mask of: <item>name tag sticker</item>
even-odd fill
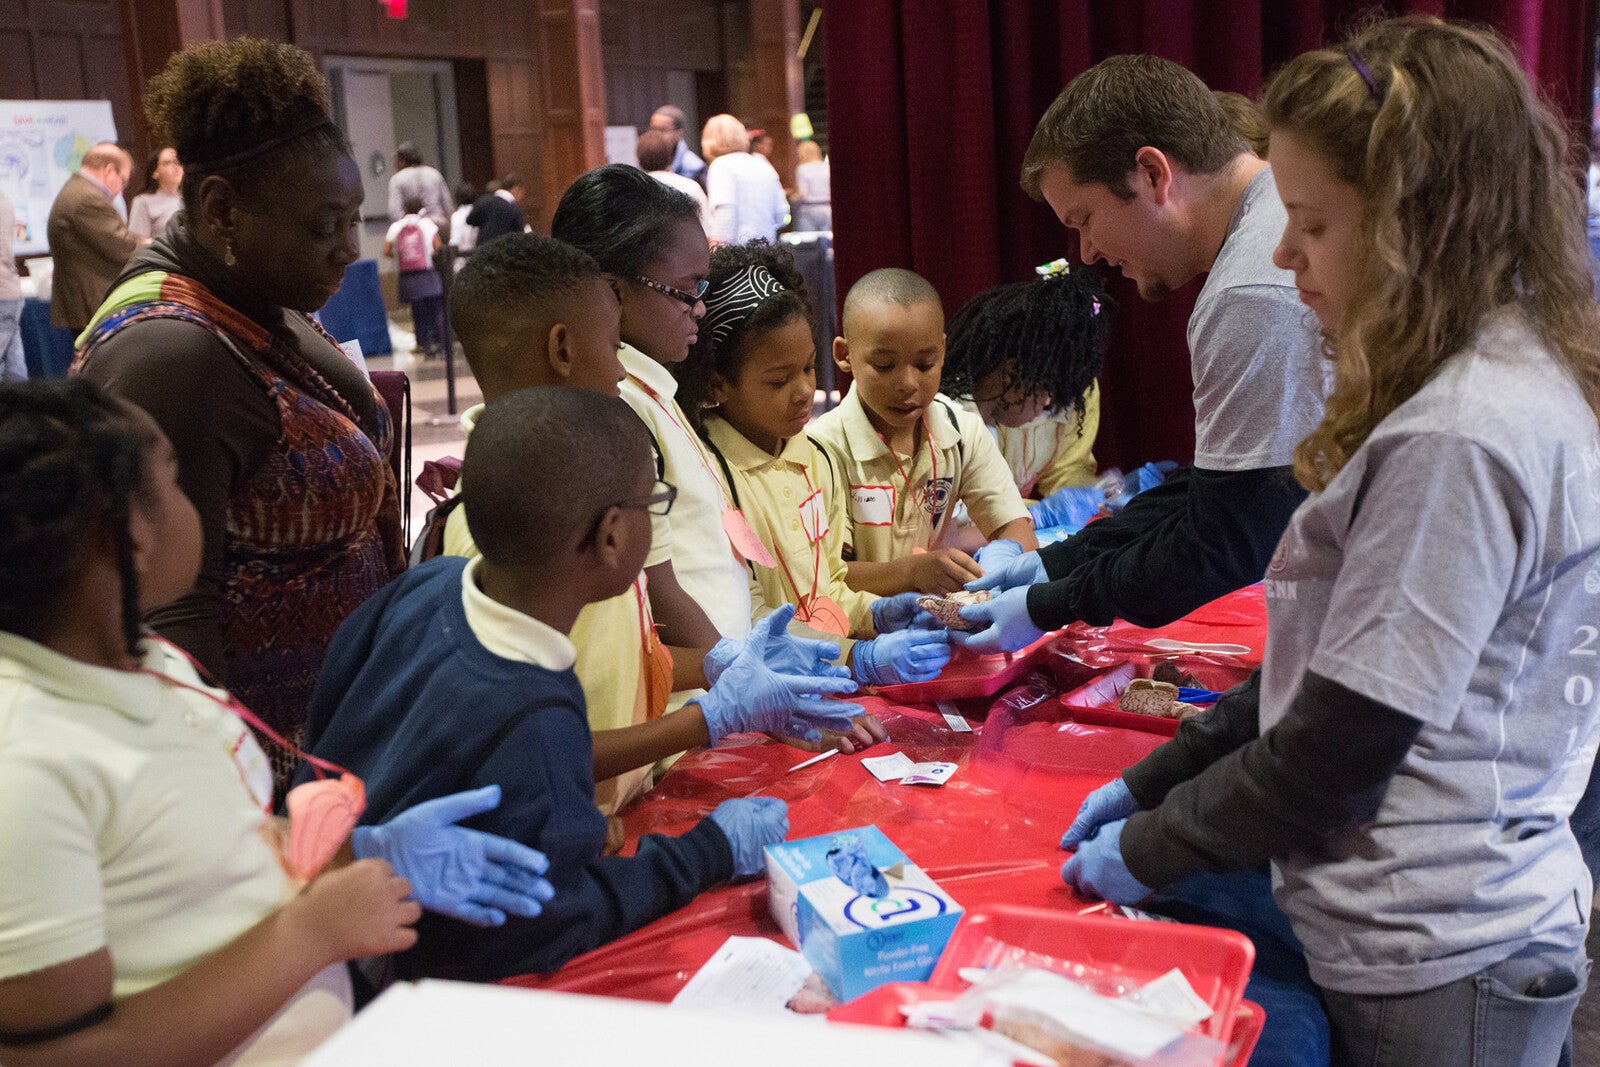
[[[829,532],[825,505],[819,489],[807,497],[799,506],[802,527],[807,538],[813,543],[821,541]]]
[[[865,525],[886,526],[893,525],[895,506],[895,488],[889,485],[851,485],[852,518],[854,522]]]

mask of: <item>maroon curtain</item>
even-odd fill
[[[1076,259],[1076,242],[1044,205],[1029,200],[1017,186],[1021,160],[1038,118],[1066,81],[1109,54],[1149,52],[1190,67],[1213,88],[1257,95],[1267,75],[1293,55],[1335,39],[1354,22],[1376,14],[1417,11],[1490,23],[1513,41],[1526,67],[1578,131],[1588,131],[1595,28],[1589,0],[1459,0],[1374,5],[1343,0],[1125,0],[1064,0],[1054,6],[1031,0],[833,0],[825,5],[824,23],[838,293],[871,269],[896,265],[916,270],[935,284],[949,312],[989,285],[1029,277],[1033,267],[1065,254]],[[1127,468],[1149,460],[1192,458],[1193,418],[1185,325],[1200,283],[1194,283],[1159,304],[1145,304],[1115,270],[1107,272],[1118,307],[1103,382],[1103,410],[1097,458]]]

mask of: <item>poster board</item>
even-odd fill
[[[13,251],[18,257],[48,253],[46,226],[51,205],[67,178],[79,168],[84,154],[96,143],[118,139],[110,103],[105,101],[0,100],[0,186],[14,206],[16,222]]]

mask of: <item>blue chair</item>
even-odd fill
[[[360,259],[348,266],[341,287],[320,310],[318,316],[324,328],[341,342],[359,340],[364,357],[392,353],[386,312],[379,282],[378,263],[373,259]]]

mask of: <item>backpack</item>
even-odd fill
[[[396,247],[399,270],[405,272],[429,270],[432,266],[431,258],[425,242],[420,222],[412,219],[403,225],[396,236]]]

